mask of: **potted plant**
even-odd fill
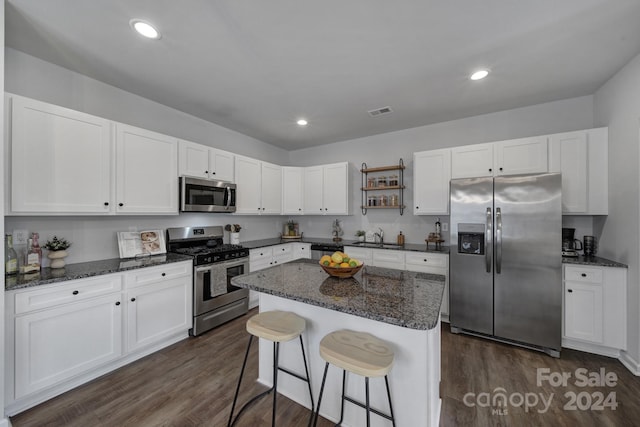
[[[239,233],[242,227],[238,224],[228,224],[225,226],[225,230],[230,232],[230,244],[238,244],[240,243],[239,238]]]
[[[49,266],[53,269],[65,267],[65,262],[64,258],[69,255],[66,250],[71,246],[70,242],[63,238],[59,239],[56,235],[51,240],[47,240],[43,246],[43,248],[47,249],[49,252],[47,256],[51,261]]]
[[[358,241],[364,241],[365,239],[366,232],[363,230],[357,230],[355,234],[358,238]]]

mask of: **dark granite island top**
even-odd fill
[[[426,330],[434,328],[438,323],[444,288],[445,276],[366,266],[352,278],[340,279],[329,276],[315,260],[298,260],[232,278],[232,284],[252,290],[365,318],[412,329]]]

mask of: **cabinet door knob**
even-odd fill
[[[206,170],[204,173],[207,174],[210,172]]]
[[[165,275],[167,274],[163,272],[161,275],[163,277],[167,276]]]
[[[419,209],[419,206],[416,206],[416,209]]]
[[[104,202],[104,206],[108,206],[109,204],[109,202]]]
[[[329,208],[325,208],[325,211],[329,210],[327,209]]]
[[[211,173],[214,175],[217,173],[215,171]]]
[[[135,302],[136,298],[134,296],[132,299],[131,297],[131,302]]]
[[[581,275],[582,277],[586,277],[588,275],[586,273],[582,273]]]
[[[299,208],[297,209],[300,211],[303,209]]]
[[[492,172],[492,168],[488,168],[490,169],[487,171]]]
[[[572,289],[568,289],[568,292],[571,293],[574,291]]]
[[[122,203],[117,204],[121,207],[125,205]]]
[[[503,168],[501,167],[498,169],[501,171],[503,171]]]
[[[423,259],[424,262],[427,262],[427,259]]]
[[[74,295],[78,295],[79,293],[79,291],[77,290],[75,290],[71,293]]]
[[[120,301],[118,301],[114,304],[117,306],[119,306],[121,304]]]

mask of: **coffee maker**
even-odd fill
[[[579,255],[577,251],[583,250],[582,242],[574,238],[575,232],[575,228],[562,228],[562,257],[578,257]]]

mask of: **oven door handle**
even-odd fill
[[[213,265],[208,265],[206,266],[196,267],[195,270],[196,273],[202,273],[200,272],[210,271],[213,269]]]

